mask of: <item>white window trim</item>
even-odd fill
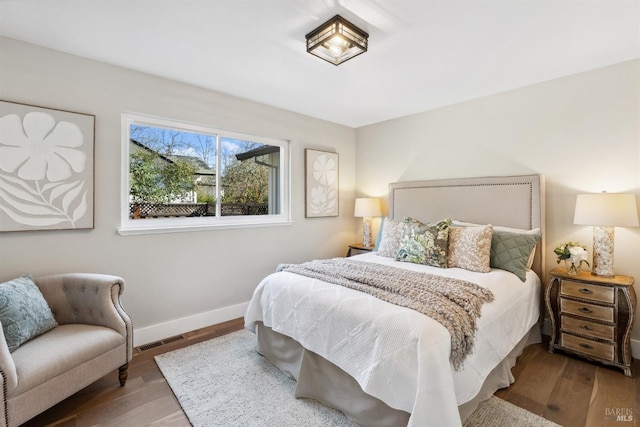
[[[120,226],[117,231],[119,235],[132,235],[200,231],[220,229],[250,228],[259,227],[284,226],[292,224],[290,200],[291,189],[290,174],[290,142],[282,139],[268,138],[216,129],[212,127],[170,119],[130,112],[123,112],[121,116],[122,123],[121,172],[121,217]],[[280,180],[282,187],[280,214],[270,215],[235,216],[213,217],[179,218],[158,218],[139,220],[133,220],[129,218],[129,131],[131,123],[140,123],[158,127],[184,130],[184,131],[253,141],[281,147],[283,153],[280,171]]]

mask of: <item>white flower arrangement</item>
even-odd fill
[[[564,260],[571,263],[573,268],[579,270],[583,262],[588,266],[591,266],[587,260],[588,258],[588,254],[585,246],[577,242],[569,242],[559,246],[554,249],[554,253],[556,254],[557,258],[557,263],[560,263],[560,261]]]

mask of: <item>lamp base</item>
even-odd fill
[[[372,218],[370,217],[363,217],[363,246],[367,247],[371,247],[371,238]]]
[[[593,226],[593,264],[592,275],[602,277],[614,277],[613,265],[614,255],[614,226]]]

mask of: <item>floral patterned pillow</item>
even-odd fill
[[[403,222],[387,218],[384,218],[381,227],[382,227],[380,241],[377,251],[377,255],[395,258],[398,252],[402,233]]]
[[[448,267],[456,267],[477,272],[488,272],[491,270],[490,261],[491,248],[493,229],[492,225],[484,225],[486,226],[462,227],[451,227],[449,231]]]
[[[412,218],[406,217],[403,223],[403,230],[399,248],[396,258],[397,261],[410,262],[443,268],[447,268],[448,264],[447,257],[449,233],[451,219],[446,219],[430,224],[424,224]]]

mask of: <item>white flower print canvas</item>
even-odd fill
[[[309,218],[318,217],[338,216],[338,154],[310,149],[305,149],[306,184],[305,191],[306,203],[305,216]]]
[[[83,229],[94,227],[94,173],[93,168],[94,152],[94,116],[15,103],[0,101],[0,231]]]

